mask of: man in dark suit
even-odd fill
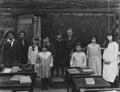
[[[1,54],[2,56],[2,65],[8,65],[13,66],[11,65],[16,65],[20,64],[20,45],[18,41],[16,39],[15,41],[14,35],[14,31],[9,31],[7,34],[7,40],[3,43],[2,48]]]
[[[67,31],[67,35],[69,35],[65,38],[66,46],[66,66],[70,66],[70,59],[72,51],[73,50],[75,46],[77,41],[76,37],[73,36],[73,32],[71,28],[70,27]]]
[[[25,40],[25,34],[27,34],[23,31],[20,31],[18,34],[19,39],[18,40],[20,44],[21,53],[20,62],[22,64],[27,64],[28,60],[28,46],[29,48],[28,42],[29,41]]]

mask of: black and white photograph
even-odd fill
[[[0,92],[120,92],[120,0],[0,0]]]

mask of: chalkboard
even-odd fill
[[[50,13],[49,18],[49,22],[48,20],[49,24],[48,31],[49,36],[54,43],[55,38],[56,40],[56,35],[58,31],[61,31],[63,34],[65,38],[66,36],[66,32],[68,28],[72,28],[72,29],[74,33],[74,34],[77,38],[82,44],[84,46],[88,46],[86,45],[90,43],[90,39],[91,35],[96,34],[98,39],[97,41],[100,45],[101,44],[103,43],[105,39],[106,33],[106,32],[110,31],[108,29],[108,24],[110,28],[111,28],[114,22],[114,14],[111,14],[107,15],[109,14],[99,13]]]

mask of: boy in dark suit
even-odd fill
[[[2,65],[10,65],[8,66],[16,65],[20,64],[20,45],[18,41],[16,39],[15,41],[14,35],[14,31],[9,31],[7,34],[7,40],[3,43],[2,48],[1,54],[2,56]]]
[[[19,39],[18,40],[20,44],[21,53],[20,62],[22,64],[27,64],[28,60],[28,46],[29,48],[28,42],[25,38],[25,34],[26,34],[24,31],[20,31],[18,34]]]

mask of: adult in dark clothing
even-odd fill
[[[62,75],[64,75],[64,71],[65,63],[66,59],[65,61],[65,52],[66,48],[65,50],[66,44],[65,42],[62,38],[62,34],[59,33],[57,36],[57,38],[55,42],[55,52],[56,50],[55,59],[55,67],[57,71],[57,75],[59,75],[59,67],[61,69]]]
[[[10,31],[7,33],[8,39],[3,43],[2,48],[1,54],[2,56],[2,65],[8,65],[13,66],[11,65],[16,65],[20,64],[20,54],[21,56],[20,51],[20,45],[18,41],[16,39],[15,41],[14,35],[14,31]]]
[[[54,63],[55,57],[55,48],[54,44],[50,41],[49,37],[45,37],[43,40],[43,46],[44,44],[47,48],[47,50],[51,52],[53,56],[53,63]],[[54,65],[53,66],[51,69],[51,76],[53,76],[54,69]]]
[[[20,63],[23,64],[27,64],[28,60],[28,46],[29,48],[28,42],[29,41],[25,40],[25,32],[24,31],[20,31],[18,34],[19,39],[18,40],[20,43],[21,52]]]
[[[72,51],[72,50],[75,46],[77,41],[76,37],[73,36],[73,32],[71,28],[67,30],[67,35],[69,35],[65,38],[66,46],[66,66],[70,66],[70,59]]]

